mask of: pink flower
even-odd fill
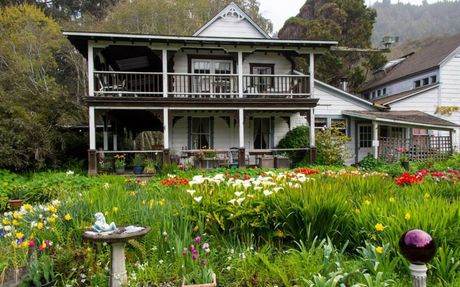
[[[195,249],[195,246],[193,244],[189,246],[191,247],[189,248],[192,253]]]
[[[204,258],[203,257],[200,261],[200,263],[204,266],[206,266],[206,262]]]
[[[34,247],[35,245],[35,244],[34,240],[30,240],[29,245],[30,247]]]
[[[193,260],[195,261],[197,258],[197,254],[193,254],[192,257]]]
[[[45,246],[48,247],[50,246],[50,241],[48,240],[45,241]]]
[[[201,241],[201,238],[199,236],[195,238],[196,245],[197,243],[198,245]]]
[[[45,250],[44,249],[43,246],[39,246],[38,250],[41,251]]]

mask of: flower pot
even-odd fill
[[[9,206],[13,209],[19,209],[23,203],[24,200],[22,199],[9,199],[8,202]]]
[[[123,168],[116,168],[115,170],[116,174],[124,174],[125,172],[125,167],[121,167]]]
[[[402,167],[407,171],[409,171],[409,162],[401,162]]]
[[[135,175],[139,175],[143,174],[144,170],[144,166],[139,166],[135,165],[137,166],[133,166],[133,171]]]
[[[211,283],[197,284],[191,284],[189,285],[185,284],[185,278],[184,276],[183,281],[181,287],[216,287],[217,285],[216,280],[216,276],[214,272],[212,275],[212,281]]]

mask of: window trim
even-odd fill
[[[327,115],[315,115],[315,129],[319,130],[325,128],[323,127],[317,127],[316,124],[317,120],[320,119],[326,119],[326,128],[331,128],[332,126],[332,121],[335,120],[344,120],[346,125],[345,128],[343,128],[345,131],[345,136],[347,136],[348,138],[350,131],[350,123],[348,118],[346,117],[335,116]]]
[[[358,128],[357,134],[358,132],[357,144],[358,148],[372,148],[372,125],[368,124],[358,124]],[[370,138],[368,139],[363,140],[362,137],[361,128],[363,128],[364,127],[369,129],[369,133],[365,133],[370,135]],[[363,141],[364,142],[368,143],[366,145],[362,145]]]
[[[214,117],[210,116],[193,116],[188,117],[188,147],[190,150],[195,149],[201,149],[204,147],[203,146],[195,148],[193,146],[193,135],[198,135],[207,134],[209,138],[209,146],[206,148],[214,148],[214,138],[213,140],[214,134]],[[193,133],[193,119],[197,119],[195,118],[204,119],[208,119],[209,123],[208,125],[209,129],[208,133]]]

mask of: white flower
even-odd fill
[[[250,194],[248,194],[247,197],[251,199],[255,198],[254,197],[254,195]]]
[[[67,177],[68,176],[74,175],[74,171],[70,170],[69,169],[66,173]]]
[[[284,187],[277,187],[273,188],[274,193],[275,192],[278,192],[284,189],[282,188]]]
[[[103,186],[105,189],[108,189],[109,187],[110,186],[108,182],[105,182]]]
[[[196,191],[197,190],[187,190],[186,192],[190,194],[192,197],[193,195]]]
[[[162,260],[157,261],[160,263],[158,264],[163,264],[164,261]]]
[[[231,269],[231,266],[227,266],[226,269],[228,271],[232,270]]]
[[[235,204],[236,200],[237,199],[231,199],[233,200],[229,200],[228,203]]]
[[[239,205],[241,205],[241,203],[246,199],[244,198],[240,198],[236,200]]]
[[[197,197],[194,197],[194,199],[196,202],[200,202],[201,201],[203,197],[201,196]]]
[[[265,196],[268,196],[272,194],[274,192],[272,192],[268,190],[264,190],[263,193]]]
[[[237,192],[233,193],[238,197],[239,197],[245,192],[242,191]]]
[[[243,251],[240,255],[240,256],[242,259],[246,259],[245,253]]]

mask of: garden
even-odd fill
[[[326,166],[312,166],[288,170],[252,169],[218,169],[208,172],[197,170],[183,171],[173,168],[148,180],[131,177],[108,175],[88,177],[72,171],[22,174],[0,171],[0,205],[3,212],[0,228],[0,285],[17,280],[24,286],[107,286],[110,274],[110,245],[101,243],[96,244],[82,239],[82,233],[93,225],[95,213],[102,212],[108,221],[120,225],[134,224],[151,227],[150,232],[143,237],[128,241],[126,245],[126,268],[130,286],[181,286],[184,280],[187,284],[210,282],[215,273],[218,286],[411,286],[409,263],[399,252],[398,240],[405,231],[416,228],[423,229],[432,235],[439,250],[429,265],[428,286],[460,286],[460,188],[460,155],[455,155],[447,161],[411,163],[411,170],[406,172],[397,164],[390,165],[368,158],[359,168]],[[25,201],[15,210],[8,200],[17,198]]]

